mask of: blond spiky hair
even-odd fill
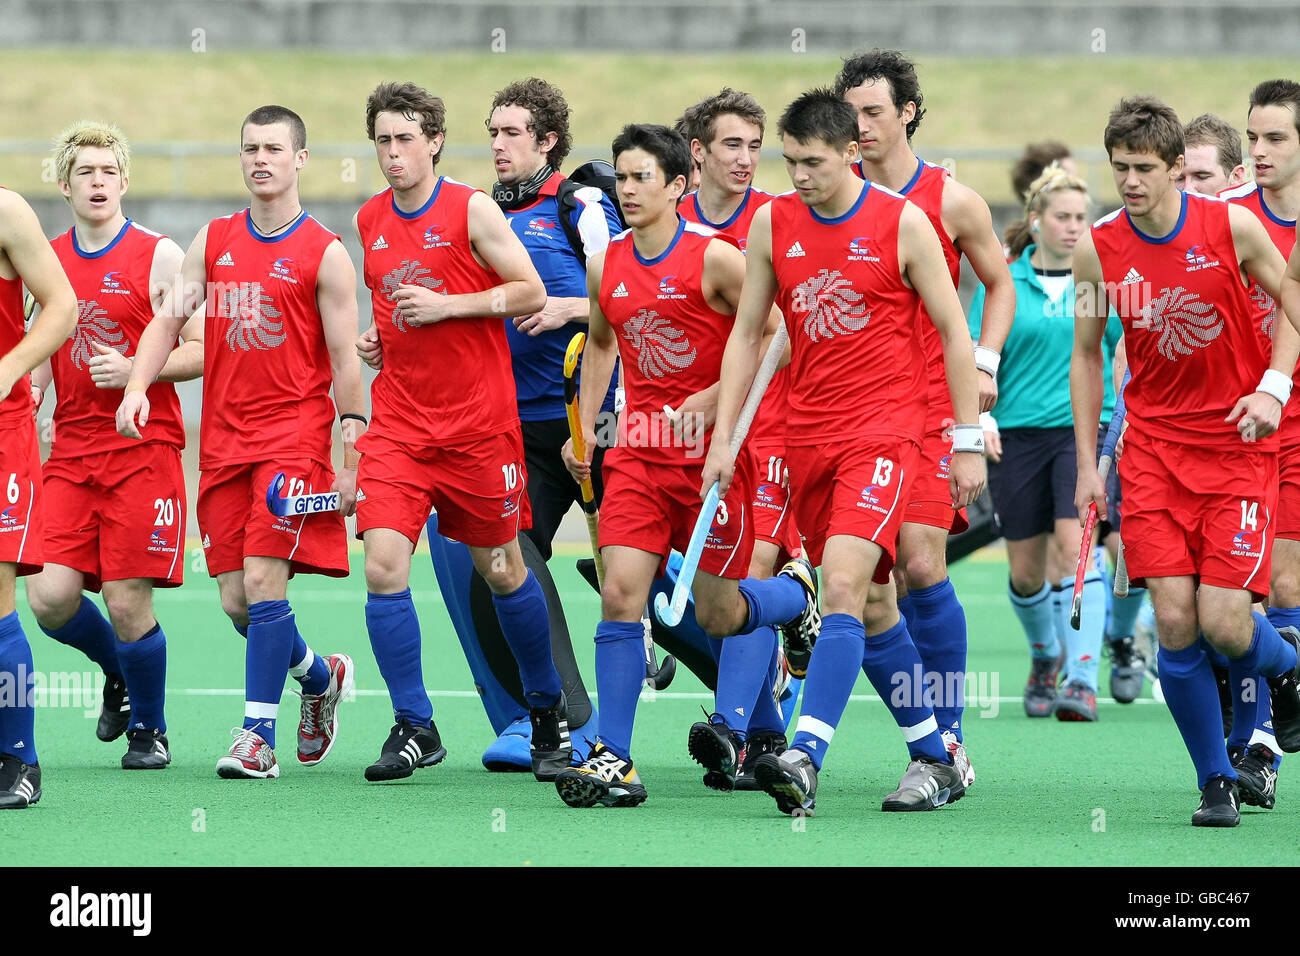
[[[79,121],[66,128],[54,141],[53,157],[56,174],[60,182],[69,182],[74,163],[80,150],[87,147],[111,149],[116,157],[120,173],[124,179],[129,177],[130,155],[130,146],[123,132],[114,125],[91,121]]]

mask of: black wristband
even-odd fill
[[[362,423],[362,425],[368,426],[368,419],[361,415],[352,413],[341,413],[339,416],[340,423],[349,419],[356,420]]]

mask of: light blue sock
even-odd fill
[[[1056,660],[1060,655],[1061,646],[1056,634],[1055,607],[1052,588],[1046,582],[1036,594],[1025,597],[1018,595],[1008,581],[1008,594],[1013,610],[1025,633],[1033,659]]]
[[[1132,636],[1135,632],[1137,621],[1147,594],[1146,590],[1141,588],[1131,588],[1127,597],[1121,598],[1115,597],[1112,589],[1108,596],[1109,608],[1107,623],[1107,639],[1115,639]]]
[[[1092,691],[1096,692],[1100,657],[1105,625],[1106,605],[1106,590],[1105,579],[1094,554],[1094,560],[1085,575],[1082,597],[1080,628],[1076,631],[1066,623],[1067,682],[1076,680],[1084,682]],[[1068,579],[1068,591],[1063,590],[1063,595],[1073,595],[1073,579]],[[1062,581],[1063,589],[1067,586],[1067,581]]]

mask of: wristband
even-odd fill
[[[353,413],[341,413],[339,416],[340,423],[349,419],[359,421],[364,426],[368,426],[368,419],[361,415]]]
[[[986,432],[999,433],[999,427],[997,421],[990,412],[982,412],[979,417],[979,422],[982,429]]]
[[[1284,373],[1273,369],[1268,369],[1264,373],[1256,390],[1274,397],[1281,405],[1285,406],[1289,399],[1293,385],[1292,379]]]
[[[974,356],[976,368],[987,373],[996,380],[1000,361],[1000,353],[990,348],[976,345],[974,349]]]
[[[977,424],[972,425],[955,425],[953,429],[953,442],[952,449],[953,453],[962,452],[984,453],[985,447],[982,425]]]
[[[618,386],[615,390],[615,395],[614,412],[616,416],[622,412],[626,404],[626,394],[624,386]]]

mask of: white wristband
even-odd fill
[[[997,422],[991,412],[981,412],[979,419],[981,428],[986,432],[999,433],[999,427]]]
[[[1287,404],[1292,390],[1293,383],[1291,378],[1284,373],[1273,369],[1268,369],[1264,373],[1256,390],[1272,396],[1284,406]]]
[[[996,380],[1000,362],[1000,353],[990,348],[976,345],[974,349],[975,364],[978,370],[985,372]]]
[[[952,449],[953,453],[962,452],[970,452],[983,454],[985,449],[983,427],[977,423],[972,425],[955,425],[953,429],[953,442]]]
[[[623,386],[618,386],[615,390],[615,397],[614,410],[616,416],[621,413],[626,404],[626,393]]]

